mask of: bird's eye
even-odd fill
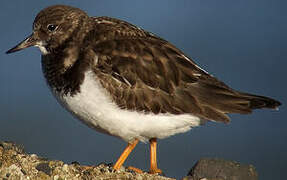
[[[52,24],[48,24],[50,25],[47,25],[47,29],[51,32],[53,32],[56,28],[57,26]]]

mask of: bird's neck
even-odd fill
[[[86,36],[91,26],[84,26],[88,28],[82,28],[82,31],[79,31],[68,38],[58,46],[52,49],[48,48],[43,50],[42,55],[42,67],[44,75],[50,87],[55,90],[64,94],[70,94],[72,95],[80,91],[80,86],[83,81],[84,77],[84,73],[89,65],[87,56],[85,41]],[[44,52],[48,49],[48,53]]]
[[[68,46],[60,51],[54,51],[53,53],[49,53],[45,55],[42,55],[42,68],[43,72],[48,84],[53,90],[66,95],[68,94],[72,95],[80,91],[80,85],[84,78],[83,74],[86,67],[87,67],[84,62],[83,58],[85,58],[81,56],[80,48],[77,46]]]

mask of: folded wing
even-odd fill
[[[96,37],[97,33],[93,33],[97,42],[93,49],[98,58],[94,65],[94,71],[100,79],[101,83],[111,95],[113,100],[120,108],[158,114],[159,113],[165,113],[178,114],[189,113],[205,119],[224,122],[229,122],[229,117],[225,114],[230,113],[240,113],[242,114],[251,113],[252,109],[261,108],[276,108],[281,103],[270,98],[243,93],[234,90],[212,76],[195,64],[191,59],[187,57],[178,49],[168,42],[132,25],[122,21],[118,22],[114,19],[103,19],[107,22],[98,23],[98,29],[101,30],[101,37]],[[114,26],[123,26],[121,32]]]

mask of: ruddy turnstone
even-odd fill
[[[42,54],[42,67],[44,75],[53,94],[62,105],[85,124],[101,132],[124,139],[129,144],[113,167],[117,170],[121,167],[127,157],[139,141],[150,141],[150,173],[161,173],[157,166],[156,153],[157,138],[165,138],[176,134],[185,132],[209,120],[219,122],[229,123],[229,118],[227,114],[232,113],[249,114],[253,109],[266,108],[276,109],[281,103],[271,98],[240,92],[232,89],[199,67],[193,60],[167,41],[130,23],[110,17],[90,17],[83,11],[77,8],[63,5],[56,5],[44,9],[37,15],[34,21],[32,34],[18,45],[11,49],[7,53],[15,52],[31,46],[38,46]]]

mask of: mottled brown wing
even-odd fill
[[[112,32],[118,30],[112,26],[104,29],[109,29],[104,37],[101,31],[102,37],[93,48],[98,57],[94,70],[97,75],[100,79],[101,83],[110,93],[114,102],[121,108],[126,109],[146,112],[179,114],[188,113],[198,116],[202,118],[217,121],[228,122],[229,119],[226,113],[250,113],[253,108],[260,108],[264,107],[275,108],[277,105],[273,99],[241,93],[233,90],[226,85],[198,67],[191,59],[186,57],[182,52],[166,41],[144,31],[133,26],[125,31]]]

